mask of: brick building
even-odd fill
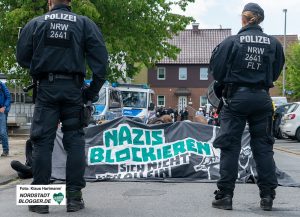
[[[208,85],[213,81],[212,77],[208,74],[208,66],[212,51],[217,45],[227,37],[231,35],[231,29],[199,29],[197,25],[193,24],[193,29],[189,29],[181,32],[170,40],[170,43],[177,46],[181,51],[176,60],[165,58],[156,65],[156,68],[148,70],[148,82],[150,86],[155,92],[155,103],[158,107],[162,106],[167,107],[178,108],[179,111],[187,106],[193,111],[198,110],[199,106],[203,106],[207,104],[207,99],[206,94]]]
[[[199,29],[198,24],[194,24],[193,29],[189,29],[181,32],[172,38],[169,42],[181,49],[181,51],[175,60],[169,58],[165,58],[161,61],[157,63],[155,68],[149,69],[147,79],[150,86],[155,92],[155,97],[154,101],[157,107],[162,106],[176,108],[180,110],[185,107],[188,107],[192,115],[201,106],[207,105],[207,99],[206,95],[209,84],[213,81],[212,77],[208,74],[208,66],[212,51],[217,45],[227,37],[231,35],[231,29]],[[298,35],[287,35],[287,47],[293,43],[298,42]],[[280,95],[281,91],[277,88],[273,88],[271,91],[271,95]],[[277,38],[283,43],[283,35],[274,35]]]

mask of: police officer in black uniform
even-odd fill
[[[67,211],[70,212],[78,211],[84,207],[81,190],[86,184],[84,179],[85,165],[85,146],[83,126],[83,109],[84,103],[93,99],[98,93],[105,81],[105,77],[108,58],[108,55],[102,35],[96,24],[88,18],[71,12],[70,4],[71,0],[48,0],[49,12],[30,21],[24,28],[21,33],[17,46],[17,61],[22,67],[29,68],[31,76],[38,81],[37,96],[31,130],[31,139],[34,145],[33,164],[33,185],[40,185],[49,184],[51,173],[51,158],[55,136],[59,121],[62,121],[63,141],[64,147],[67,153],[66,173],[67,203]],[[88,89],[83,89],[84,78],[86,74],[86,61],[93,73],[93,80]],[[29,211],[40,213],[49,213],[49,206],[29,206]]]
[[[277,80],[284,65],[284,55],[282,47],[278,40],[264,33],[259,25],[264,20],[264,11],[258,4],[250,3],[244,6],[242,17],[242,28],[237,35],[231,36],[227,38],[216,47],[213,52],[210,63],[210,71],[215,79],[225,87],[223,91],[224,105],[221,111],[221,129],[214,143],[214,147],[221,149],[220,172],[220,178],[217,183],[218,189],[215,193],[215,199],[212,203],[212,207],[223,209],[232,209],[232,199],[238,172],[238,161],[241,148],[241,138],[247,121],[248,122],[250,131],[251,139],[250,145],[255,159],[258,176],[257,182],[260,192],[261,201],[260,205],[263,210],[271,210],[275,196],[275,189],[278,185],[275,173],[275,163],[273,157],[273,149],[274,139],[272,135],[272,116],[273,112],[271,99],[268,92],[269,88],[273,87],[273,82]]]

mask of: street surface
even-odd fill
[[[300,188],[277,187],[277,197],[274,203],[274,210],[271,212],[262,211],[259,207],[259,199],[257,186],[253,184],[238,184],[236,188],[233,205],[234,210],[230,211],[219,210],[211,208],[211,202],[213,199],[213,193],[216,188],[215,183],[157,183],[149,182],[145,183],[122,182],[99,182],[95,183],[88,183],[83,192],[86,205],[86,209],[72,214],[66,213],[64,206],[58,207],[59,206],[51,207],[49,216],[82,216],[105,217],[199,217],[203,216],[208,217],[252,217],[265,216],[288,217],[300,217]],[[300,155],[293,151],[300,148],[300,143],[291,141],[277,140],[275,147],[282,150],[275,150],[275,157],[276,163],[279,168],[293,177],[295,181],[300,182]],[[23,217],[32,216],[40,216],[37,214],[29,213],[26,206],[16,206],[15,196],[15,184],[29,184],[31,180],[21,181],[17,180],[5,185],[0,185],[0,217],[10,217],[19,216]],[[288,152],[281,151],[285,148]]]

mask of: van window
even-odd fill
[[[114,90],[110,90],[110,103],[109,107],[112,108],[120,108],[121,106],[121,101],[120,96],[118,91]]]
[[[94,104],[102,105],[106,105],[106,89],[104,88],[102,88],[99,93],[99,98],[98,101]]]

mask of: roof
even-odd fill
[[[286,35],[286,39],[287,47],[292,44],[295,43],[299,42],[298,35]],[[284,42],[284,35],[273,35],[274,37],[278,39],[281,43],[283,46]]]
[[[231,29],[190,29],[183,31],[178,34],[168,41],[171,44],[176,46],[182,50],[177,57],[177,61],[167,57],[157,63],[160,64],[208,64],[213,50],[218,44],[226,38],[231,35]]]

